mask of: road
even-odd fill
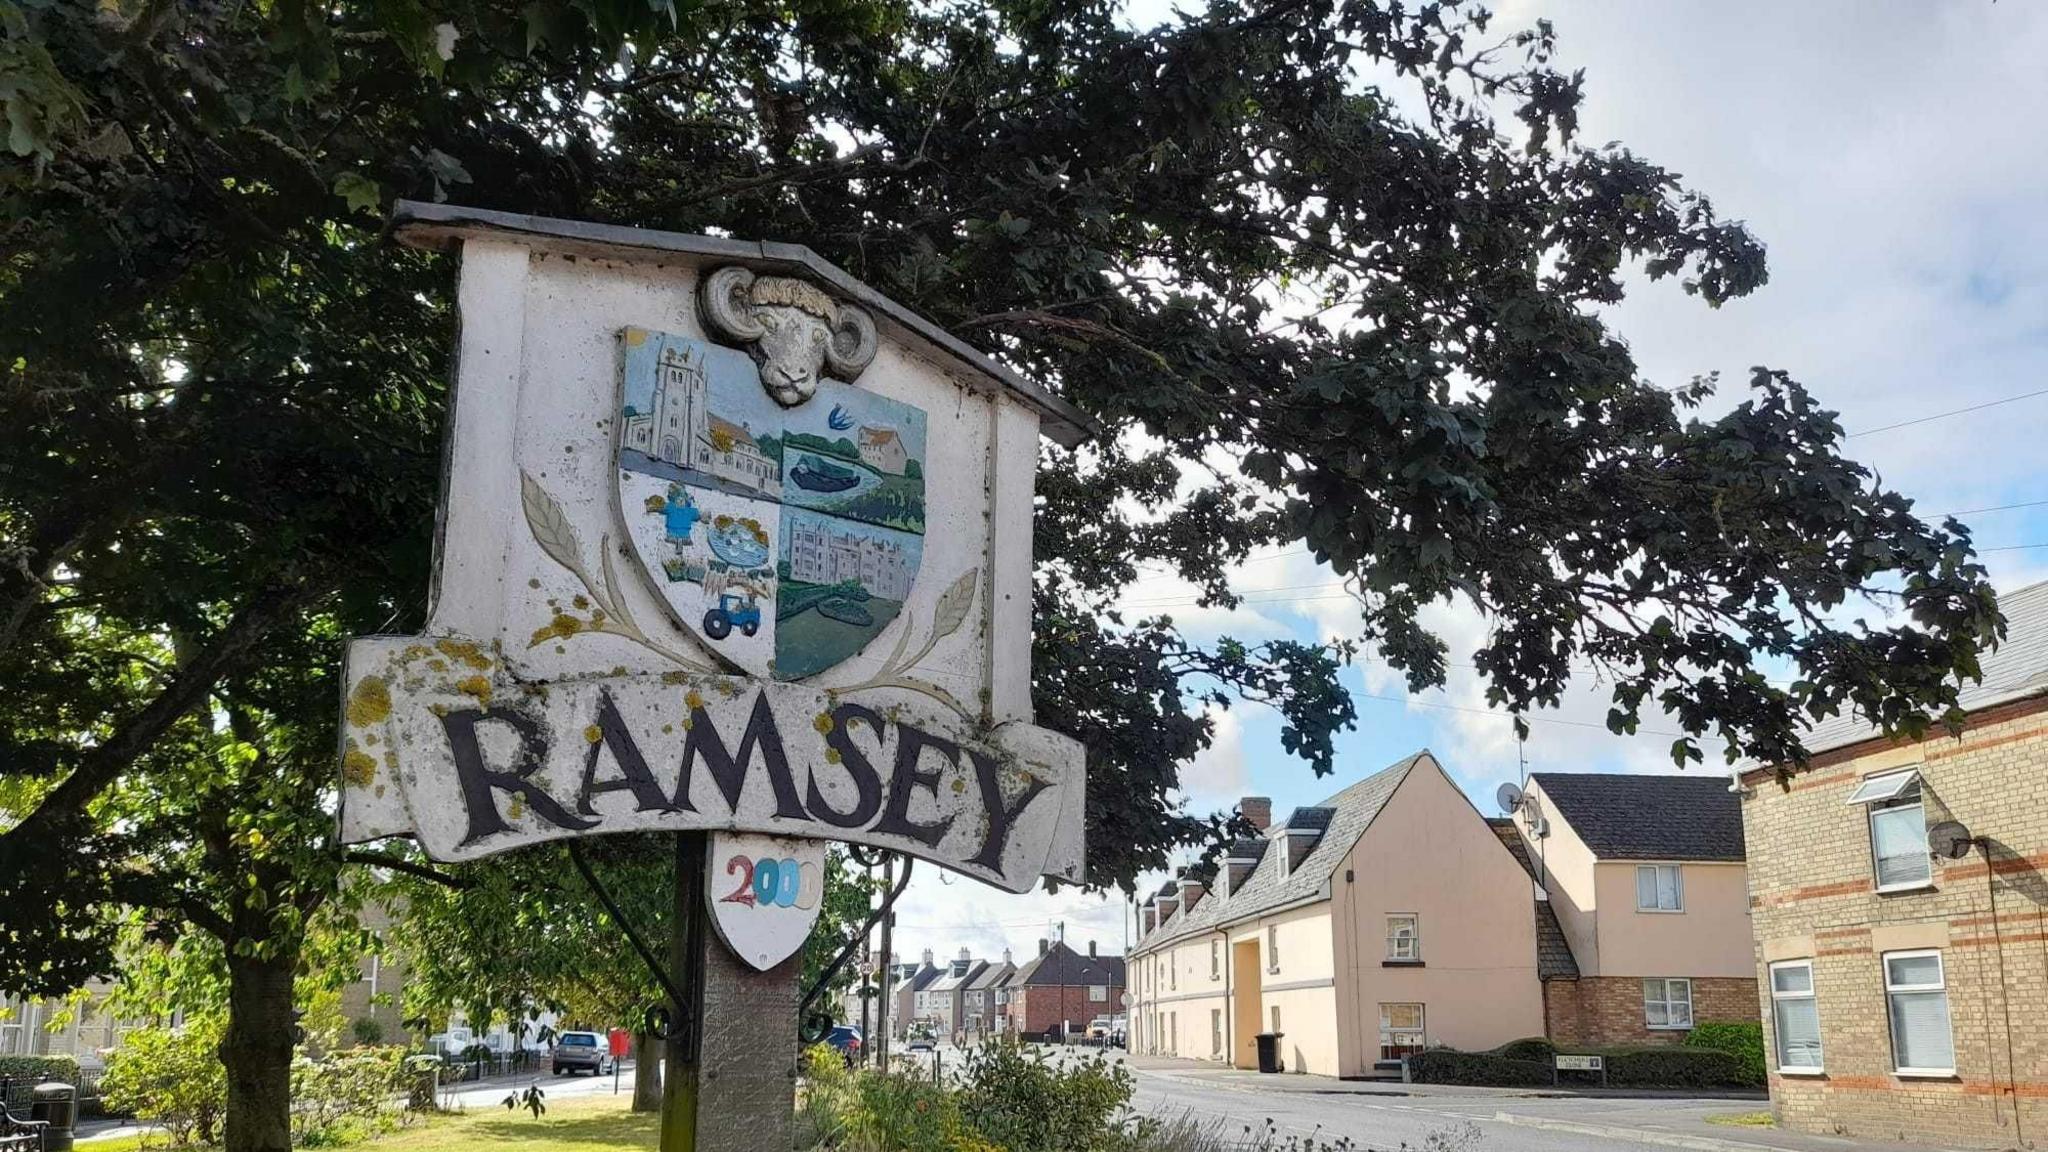
[[[1721,1152],[1904,1152],[1905,1146],[1708,1123],[1708,1116],[1755,1113],[1768,1108],[1762,1099],[1637,1094],[1600,1096],[1514,1090],[1349,1082],[1303,1076],[1260,1076],[1203,1063],[1111,1054],[1135,1075],[1133,1106],[1139,1113],[1169,1119],[1189,1117],[1235,1139],[1269,1130],[1283,1149],[1290,1138],[1305,1138],[1337,1148],[1439,1152],[1635,1152],[1672,1147]],[[1057,1059],[1080,1059],[1079,1053],[1059,1053]]]

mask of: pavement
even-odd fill
[[[1232,1134],[1269,1131],[1283,1141],[1293,1136],[1356,1149],[1422,1149],[1467,1152],[1640,1152],[1651,1149],[1684,1148],[1715,1152],[1928,1152],[1928,1148],[1707,1122],[1709,1117],[1759,1113],[1769,1109],[1763,1093],[1703,1093],[1614,1090],[1528,1090],[1341,1080],[1297,1074],[1263,1075],[1202,1062],[1113,1052],[1109,1056],[1131,1070],[1137,1083],[1132,1106],[1142,1113],[1166,1118],[1189,1117]],[[1086,1057],[1088,1050],[1060,1050],[1060,1059]]]

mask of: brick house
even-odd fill
[[[2004,645],[1981,658],[1982,679],[1959,694],[1968,718],[1959,736],[1937,727],[1922,740],[1890,739],[1857,718],[1837,718],[1813,729],[1804,740],[1812,759],[1781,782],[1768,767],[1742,772],[1742,809],[1750,848],[1751,898],[1774,1113],[1785,1126],[1814,1133],[1959,1146],[2027,1147],[2048,1135],[2048,951],[2048,807],[2048,582],[2000,597],[2009,632]]]
[[[1007,995],[1010,1032],[1026,1037],[1042,1037],[1066,1027],[1079,1031],[1097,1016],[1121,1014],[1125,980],[1125,962],[1121,956],[1099,956],[1092,940],[1084,956],[1060,941],[1040,941],[1040,954],[1017,970],[1001,988]]]
[[[1678,1043],[1698,1021],[1756,1019],[1757,985],[1748,907],[1742,810],[1724,775],[1532,773],[1521,806],[1511,817],[1571,956],[1569,967],[1552,954],[1542,968],[1545,1033],[1560,1046]]]

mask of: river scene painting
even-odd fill
[[[779,446],[783,503],[919,535],[925,527],[925,415],[922,411],[837,381],[821,381],[816,397],[800,408],[789,412]]]

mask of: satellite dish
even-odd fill
[[[1945,820],[1934,825],[1928,832],[1928,844],[1932,855],[1952,860],[1957,860],[1967,856],[1976,843],[1965,825],[1957,821]]]
[[[1496,802],[1503,814],[1512,815],[1519,810],[1524,798],[1522,790],[1512,783],[1503,783],[1496,792]]]

